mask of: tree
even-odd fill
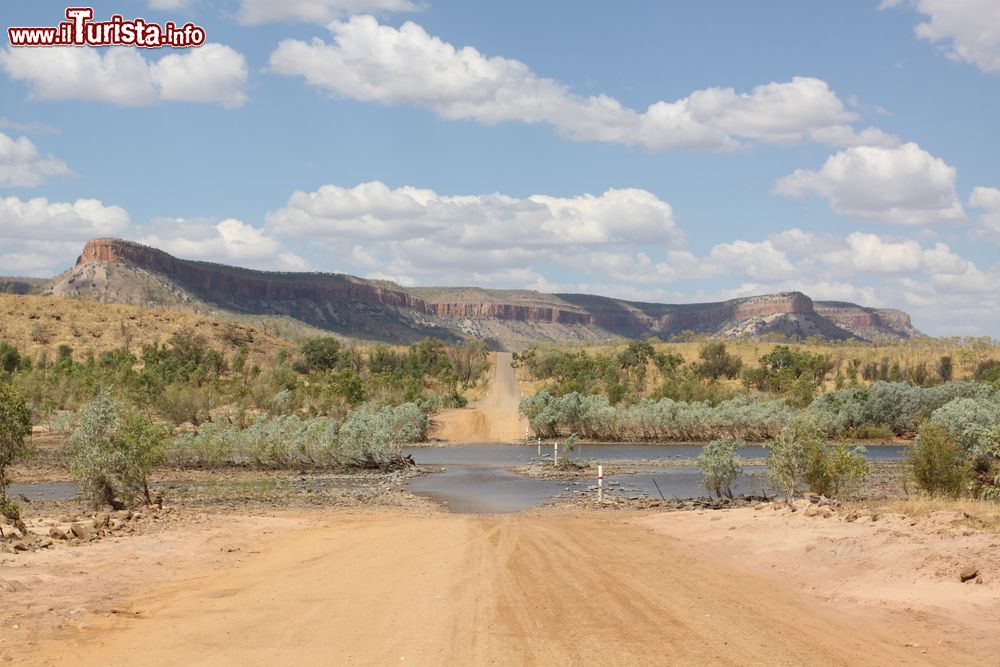
[[[116,509],[151,501],[148,485],[148,475],[161,454],[165,431],[142,414],[120,401],[111,398],[111,388],[104,388],[95,399],[82,407],[76,417],[76,426],[67,441],[71,470],[81,485],[81,492],[94,506],[109,505]]]
[[[811,459],[815,459],[817,450],[824,448],[825,433],[816,418],[805,415],[796,418],[789,422],[769,445],[768,467],[771,480],[791,499],[802,489]]]
[[[920,427],[910,454],[910,459],[915,480],[920,488],[932,495],[942,495],[957,496],[963,493],[969,474],[966,452],[951,436],[947,428],[942,424],[926,421]]]
[[[24,400],[10,384],[0,383],[0,514],[13,520],[19,519],[19,511],[17,506],[8,500],[6,495],[7,477],[7,467],[17,459],[27,454],[28,450],[27,439],[31,432],[31,414]]]
[[[304,360],[305,371],[316,370],[322,371],[334,369],[338,363],[341,344],[339,340],[333,337],[318,337],[305,340],[301,345],[301,350]]]
[[[732,484],[743,472],[743,461],[736,451],[743,443],[735,438],[724,438],[711,441],[705,446],[697,459],[697,464],[704,476],[703,483],[710,494],[714,493],[718,498],[725,497],[732,498]]]
[[[937,370],[939,378],[943,381],[946,382],[950,381],[953,377],[954,370],[952,357],[946,355],[940,357],[938,364]]]
[[[699,355],[702,361],[698,367],[700,376],[707,378],[716,379],[723,377],[732,379],[738,376],[742,367],[742,360],[726,351],[725,342],[707,342],[701,349]]]

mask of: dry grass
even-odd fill
[[[796,349],[805,349],[812,353],[827,355],[835,362],[834,371],[823,386],[824,390],[832,389],[837,371],[843,370],[856,359],[861,366],[870,362],[879,363],[886,357],[890,366],[897,362],[904,370],[925,363],[930,375],[935,376],[938,362],[942,356],[952,356],[955,380],[971,378],[977,365],[990,358],[1000,359],[1000,342],[980,338],[974,339],[949,338],[945,339],[927,338],[903,341],[868,343],[856,341],[842,342],[814,342],[794,344],[756,340],[726,341],[727,351],[741,359],[745,366],[758,366],[760,357],[770,353],[777,345],[789,345]],[[689,363],[698,361],[704,341],[655,344],[656,351],[668,351],[680,355]],[[627,343],[611,345],[584,345],[558,344],[552,346],[561,349],[581,349],[593,354],[612,354],[625,348]],[[656,380],[655,374],[650,374],[650,380]]]
[[[280,350],[295,348],[293,344],[251,326],[208,318],[187,311],[142,307],[49,297],[0,294],[0,339],[36,359],[44,351],[53,360],[60,345],[70,345],[77,360],[89,355],[126,348],[135,354],[139,353],[143,345],[158,341],[165,341],[173,334],[184,329],[190,329],[206,338],[212,347],[230,353],[243,343],[249,348],[251,363],[263,363],[273,359]]]
[[[925,518],[937,512],[948,512],[963,516],[961,522],[971,527],[994,532],[1000,532],[1000,502],[962,498],[957,499],[940,497],[920,496],[915,496],[904,499],[892,501],[884,507],[884,511],[897,513],[916,518]]]

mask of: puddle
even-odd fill
[[[66,500],[75,498],[79,490],[78,484],[71,482],[53,482],[55,483],[10,484],[5,491],[12,498],[22,494],[30,500]]]
[[[443,472],[424,475],[411,480],[407,485],[410,491],[442,503],[453,513],[510,513],[545,503],[560,496],[569,497],[595,483],[593,479],[572,481],[535,479],[509,472],[506,468],[526,464],[538,457],[538,446],[512,445],[462,445],[445,447],[413,447],[404,449],[418,464],[443,468]],[[608,492],[627,496],[645,494],[653,498],[686,498],[707,496],[698,468],[686,466],[655,469],[632,475],[609,476],[606,480]],[[696,458],[702,449],[700,445],[578,445],[572,455],[573,459],[665,461]],[[744,474],[733,489],[735,493],[761,494],[765,466],[747,466]],[[901,460],[905,455],[906,446],[868,446],[868,459],[881,461]],[[744,459],[765,459],[768,451],[762,446],[747,446],[738,451]],[[542,456],[551,460],[552,447],[542,445]]]

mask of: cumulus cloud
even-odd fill
[[[407,187],[393,189],[375,180],[352,188],[327,185],[312,193],[295,192],[285,207],[267,214],[267,227],[272,233],[331,241],[349,241],[361,238],[398,241],[432,236],[454,245],[477,247],[592,245],[626,243],[677,243],[682,239],[671,206],[647,191],[636,189],[611,189],[598,196],[588,194],[567,198],[538,195],[520,198],[499,194],[473,195],[441,195],[432,190]]]
[[[981,221],[984,232],[1000,241],[1000,189],[980,186],[975,188],[969,199],[970,207],[982,210]]]
[[[272,22],[307,22],[324,24],[349,14],[397,12],[413,12],[420,8],[418,4],[409,0],[285,0],[278,2],[271,0],[242,0],[236,18],[243,24],[254,25]]]
[[[231,108],[242,106],[248,98],[243,91],[248,77],[248,69],[244,57],[226,45],[207,44],[181,55],[171,53],[150,66],[150,76],[159,90],[160,99],[167,101],[181,101],[215,103]]]
[[[0,238],[7,240],[31,240],[46,241],[53,238],[62,241],[84,241],[96,237],[120,235],[130,227],[129,213],[117,206],[107,206],[95,199],[80,199],[72,203],[49,202],[46,198],[36,198],[25,201],[16,197],[0,198]]]
[[[762,85],[742,94],[730,88],[707,88],[675,101],[657,101],[642,112],[625,107],[617,100],[605,95],[585,97],[572,93],[566,85],[534,73],[526,64],[512,59],[485,56],[472,47],[459,48],[427,33],[422,27],[409,21],[399,28],[379,24],[373,16],[356,16],[329,24],[333,42],[283,40],[269,58],[272,72],[303,77],[308,84],[344,97],[387,104],[414,104],[428,108],[448,119],[472,119],[489,124],[507,121],[550,124],[560,134],[573,140],[610,142],[641,147],[653,151],[684,148],[730,150],[749,142],[788,143],[810,140],[841,147],[868,144],[893,147],[899,140],[872,127],[858,132],[850,126],[857,118],[823,80],[805,77]]]
[[[217,44],[207,44],[201,47],[186,50],[183,54],[168,54],[151,64],[137,48],[115,47],[102,49],[67,47],[0,50],[0,66],[11,79],[26,82],[31,98],[45,100],[70,100],[106,102],[126,106],[142,106],[154,104],[159,100],[217,103],[227,107],[239,107],[247,100],[243,90],[247,80],[247,66],[243,56],[228,46]]]
[[[72,173],[66,163],[50,155],[42,155],[34,144],[25,137],[13,139],[0,131],[0,187],[35,187],[45,182],[49,177],[67,175]]]
[[[974,64],[987,73],[1000,73],[1000,6],[993,0],[912,0],[906,3],[927,17],[926,21],[917,25],[915,29],[917,36],[937,44],[946,56],[954,60]],[[884,0],[879,7],[885,9],[902,4],[901,0]]]
[[[176,10],[185,9],[190,4],[190,0],[148,0],[148,6],[153,9],[169,11],[170,10]]]
[[[826,198],[834,211],[861,219],[893,224],[916,225],[953,222],[964,219],[965,213],[955,191],[956,170],[939,158],[933,156],[913,142],[894,148],[864,146],[848,149],[830,156],[819,171],[799,170],[777,182],[776,192],[785,196],[798,198],[815,195]]]
[[[274,238],[263,231],[237,219],[229,218],[218,222],[201,219],[174,218],[170,219],[157,219],[134,233],[138,241],[184,258],[221,262],[252,264],[257,267],[286,270],[305,270],[308,266],[305,260],[286,249],[280,240]]]
[[[718,244],[710,251],[710,258],[714,261],[731,268],[735,268],[754,280],[779,280],[796,275],[798,270],[785,253],[775,248],[771,241],[765,241],[757,243],[739,240],[729,243]]]

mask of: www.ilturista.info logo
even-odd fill
[[[198,47],[205,43],[206,35],[205,29],[189,22],[179,27],[172,21],[161,25],[138,18],[127,20],[120,15],[113,15],[109,21],[93,22],[94,10],[89,7],[72,7],[65,10],[66,20],[53,27],[8,27],[8,35],[11,46],[19,47],[72,46],[107,46],[118,45],[148,48],[173,47],[177,48]]]

